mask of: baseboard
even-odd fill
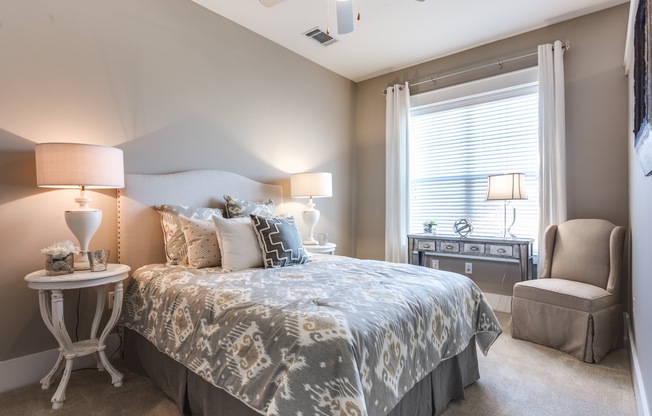
[[[511,301],[512,297],[510,296],[491,293],[484,292],[485,297],[494,311],[500,312],[511,313]]]
[[[0,362],[0,393],[34,383],[39,382],[52,368],[58,356],[58,349],[54,349]],[[96,365],[95,359],[92,354],[74,359],[73,364],[73,370],[90,367],[94,368]],[[115,333],[108,335],[106,342],[107,357],[110,357],[120,346],[120,337]]]
[[[633,342],[631,342],[632,338],[632,333],[631,322],[629,316],[629,314],[625,313],[625,317],[630,357],[630,364],[632,375],[632,380],[636,402],[638,416],[651,416],[650,411],[643,382],[637,354],[636,348]]]

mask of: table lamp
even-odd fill
[[[75,261],[75,270],[89,270],[88,258],[87,254],[90,241],[101,223],[102,211],[88,206],[92,200],[86,193],[86,189],[107,189],[124,187],[124,175],[123,154],[122,150],[111,147],[85,144],[67,143],[42,143],[35,146],[37,186],[51,188],[80,188],[80,197],[76,198],[77,208],[65,211],[65,219],[68,226],[79,242],[80,248],[80,262]]]
[[[509,234],[513,238],[517,238],[510,231],[516,220],[516,208],[513,206],[513,220],[508,229],[506,221],[507,214],[506,214],[508,202],[512,200],[528,200],[525,184],[525,175],[521,173],[508,173],[510,174],[490,175],[488,179],[487,195],[486,200],[502,200],[504,204],[504,216],[503,239]]]
[[[316,245],[318,242],[313,235],[315,227],[320,217],[320,211],[314,208],[313,198],[324,197],[332,197],[332,177],[331,173],[325,172],[314,172],[310,173],[299,173],[291,175],[291,198],[309,198],[308,207],[302,214],[303,220],[310,230],[307,239],[303,241],[303,244],[310,245]]]

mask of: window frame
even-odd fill
[[[432,107],[437,107],[437,111],[461,107],[467,105],[478,104],[523,95],[523,90],[531,89],[538,92],[538,66],[529,68],[452,86],[410,96],[410,118],[416,115],[432,112]],[[412,219],[412,193],[410,173],[409,167],[407,175],[408,191],[406,230],[411,234],[415,229],[411,227]],[[453,230],[445,230],[444,234],[453,234]],[[527,236],[537,239],[537,233]],[[406,152],[410,153],[410,143]],[[539,169],[537,171],[537,188]],[[494,172],[497,173],[513,173],[511,172]],[[484,236],[492,236],[484,232]],[[538,187],[536,191],[538,200]],[[534,190],[529,190],[530,195]]]

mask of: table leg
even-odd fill
[[[54,376],[58,370],[60,368],[63,361],[64,356],[62,352],[60,351],[57,359],[54,366],[46,376],[40,380],[42,390],[43,389],[48,389],[52,384],[52,380]]]
[[[60,346],[60,358],[66,358],[66,362],[63,376],[55,393],[51,400],[53,404],[53,409],[61,408],[65,399],[65,390],[69,380],[72,364],[72,360],[75,356],[74,349],[71,341],[66,329],[64,319],[63,294],[62,290],[55,289],[51,291],[51,329]],[[57,369],[61,360],[57,359]]]
[[[96,310],[95,313],[91,329],[90,339],[97,339],[97,335],[99,326],[104,309],[105,303],[106,286],[102,285],[97,288]],[[95,353],[94,356],[96,360],[97,368],[100,371],[104,371],[104,366],[102,362],[98,353]]]
[[[41,314],[43,321],[50,332],[56,337],[52,322],[52,318],[51,307],[49,299],[49,291],[45,290],[39,290],[39,305]],[[52,380],[62,363],[64,356],[61,347],[59,349],[59,354],[54,366],[40,382],[42,386],[42,389],[48,389],[52,384]],[[61,343],[58,344],[61,346]]]
[[[521,281],[527,281],[530,277],[528,274],[529,267],[528,266],[529,256],[528,249],[527,245],[519,245],[519,263],[520,275]]]
[[[59,409],[63,406],[63,402],[66,400],[65,392],[72,370],[72,366],[73,358],[67,358],[62,378],[58,387],[56,391],[51,400],[53,409]]]
[[[105,342],[106,338],[115,325],[121,312],[123,297],[123,282],[116,282],[114,288],[114,296],[115,296],[113,308],[111,316],[98,341],[98,355],[105,368],[112,378],[112,384],[117,387],[121,386],[123,382],[123,375],[112,366],[106,356],[105,349],[106,347]]]

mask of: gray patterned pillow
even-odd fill
[[[165,250],[168,265],[183,265],[188,264],[187,258],[187,254],[188,249],[184,234],[179,219],[179,214],[189,218],[208,220],[214,215],[219,217],[223,217],[222,209],[212,208],[195,207],[176,205],[158,205],[154,207],[161,216],[161,224],[163,229]]]
[[[271,198],[268,202],[252,202],[234,198],[229,195],[223,195],[226,202],[226,212],[228,218],[234,218],[249,217],[249,215],[270,216],[275,216],[275,204]]]
[[[303,264],[309,262],[310,258],[303,246],[300,234],[297,228],[293,217],[289,216],[285,217],[267,217],[251,215],[253,226],[262,252],[265,268],[276,267],[284,267],[299,264]]]
[[[212,219],[207,220],[187,218],[180,214],[179,219],[187,245],[187,255],[189,267],[199,268],[220,266],[221,262],[221,256],[217,238],[217,232],[215,224]]]

